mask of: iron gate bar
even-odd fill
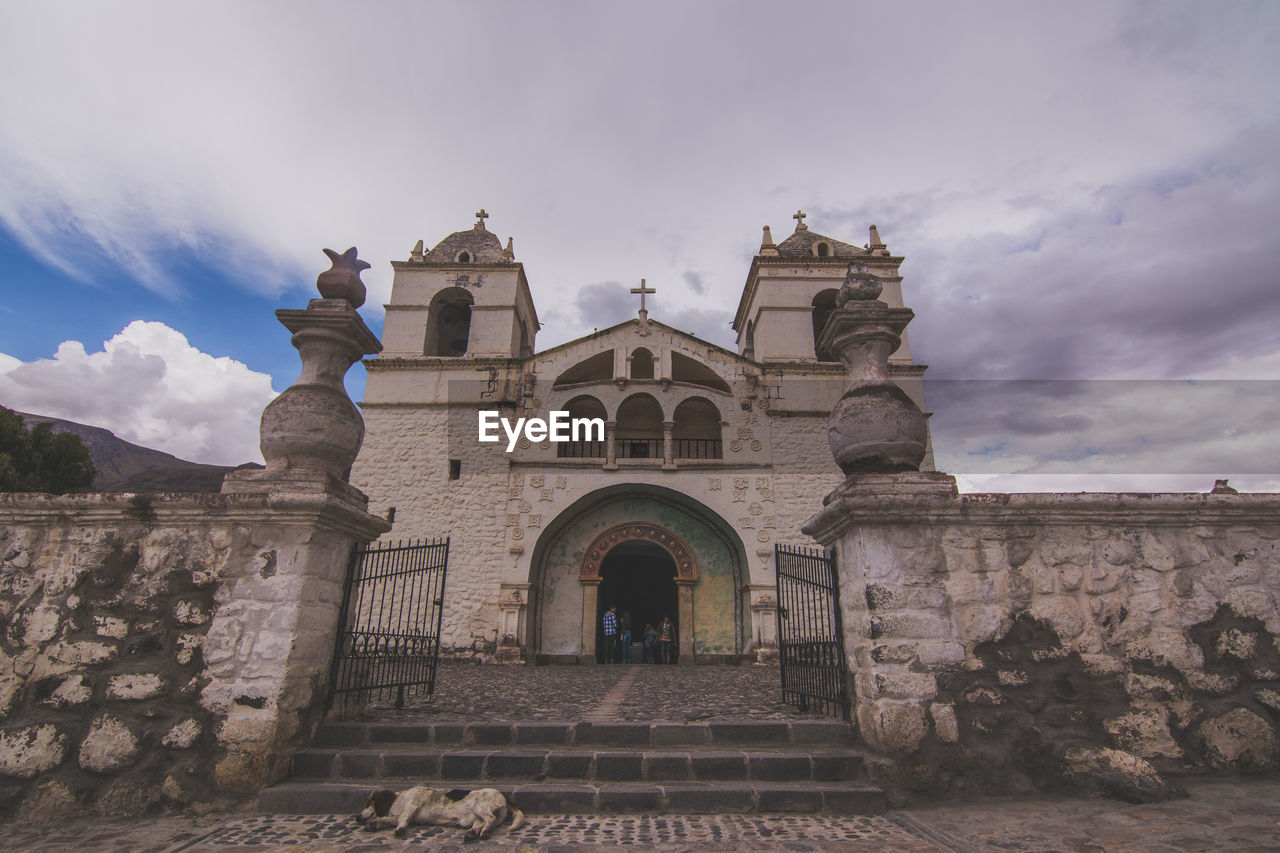
[[[356,693],[368,701],[376,695],[381,700],[394,690],[396,707],[403,707],[407,688],[423,687],[428,696],[433,692],[438,659],[449,543],[448,538],[372,546],[354,551],[349,566],[340,614],[341,620],[331,673],[330,706],[338,694]]]
[[[778,634],[781,686],[784,701],[806,711],[812,710],[850,720],[850,711],[835,554],[822,548],[775,545],[778,601]]]

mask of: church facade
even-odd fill
[[[884,286],[882,301],[902,307],[901,265],[872,228],[863,248],[812,232],[798,212],[796,232],[775,245],[768,229],[750,266],[733,322],[737,351],[727,350],[650,318],[642,300],[653,291],[641,281],[636,318],[536,353],[537,314],[525,268],[485,225],[483,210],[472,228],[451,234],[427,252],[420,241],[406,262],[396,262],[380,356],[365,361],[368,377],[362,409],[367,433],[350,481],[370,496],[370,511],[394,518],[392,538],[450,537],[442,644],[445,655],[494,651],[502,661],[595,662],[603,612],[613,605],[628,620],[638,641],[646,625],[674,619],[680,663],[767,659],[776,643],[775,544],[811,544],[799,528],[843,476],[833,462],[826,436],[827,418],[846,385],[846,369],[815,344],[850,264],[863,264]],[[555,441],[537,434],[480,442],[480,412],[513,423],[561,412],[604,428]],[[924,411],[923,366],[913,363],[906,337],[890,363],[894,379]]]

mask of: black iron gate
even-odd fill
[[[805,711],[815,711],[849,720],[850,705],[846,682],[846,668],[835,556],[833,551],[780,544],[775,546],[775,555],[778,601],[778,638],[783,700]]]
[[[330,703],[340,694],[356,693],[365,700],[387,701],[394,696],[395,707],[403,707],[406,695],[430,695],[434,689],[443,606],[449,542],[445,539],[392,544],[379,544],[354,551],[348,573],[341,613],[342,617],[332,669]]]

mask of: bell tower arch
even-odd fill
[[[512,240],[504,248],[497,236],[485,228],[486,211],[480,210],[473,228],[453,233],[426,253],[420,240],[406,261],[391,262],[394,271],[391,300],[387,305],[383,336],[384,356],[394,358],[421,357],[522,359],[530,356],[534,350],[538,321],[523,265],[515,260]]]

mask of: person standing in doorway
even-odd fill
[[[621,663],[628,664],[632,662],[632,633],[626,618],[619,619],[619,635],[621,646]]]
[[[617,657],[618,633],[618,622],[616,612],[616,607],[611,606],[603,616],[604,651],[605,663],[614,664]]]
[[[645,663],[656,663],[657,659],[657,653],[658,635],[656,630],[651,623],[646,623],[645,630],[643,637],[643,657]]]
[[[674,642],[675,632],[671,617],[667,616],[664,620],[659,631],[659,641],[661,650],[662,664],[671,664],[671,654]]]

